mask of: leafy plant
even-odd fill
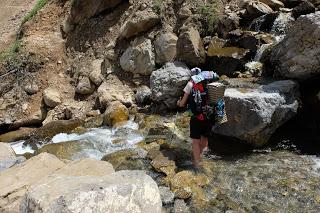
[[[40,10],[48,3],[48,0],[38,0],[34,7],[33,7],[31,11],[29,11],[27,15],[23,18],[22,23],[23,24],[32,19],[38,12]]]

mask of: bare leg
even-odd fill
[[[208,138],[203,136],[201,136],[200,145],[200,153],[202,153],[205,148],[208,148]]]
[[[199,165],[200,159],[201,149],[200,145],[201,141],[200,139],[192,139],[192,143],[193,159],[193,163],[195,167],[198,167]]]

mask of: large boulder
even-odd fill
[[[124,106],[121,102],[117,101],[113,101],[115,102],[111,102],[107,108],[103,116],[104,124],[106,125],[113,126],[118,123],[126,121],[129,119],[129,111],[126,106]]]
[[[144,85],[140,87],[139,87],[136,92],[135,95],[135,99],[137,103],[141,104],[145,104],[149,102],[151,97],[152,92],[151,91],[149,87]]]
[[[179,98],[183,93],[183,89],[187,83],[190,79],[191,74],[189,69],[184,63],[178,62],[168,63],[163,67],[153,72],[150,78],[150,85],[152,93],[152,98],[155,102],[164,103],[168,109],[172,109],[176,107],[176,103]]]
[[[320,74],[320,61],[318,57],[320,54],[320,11],[315,13],[300,17],[289,30],[285,37],[273,50],[271,54],[271,62],[276,68],[277,73],[282,76],[288,78],[292,78],[296,79],[301,80],[307,79]]]
[[[0,212],[19,212],[19,207],[22,197],[30,186],[37,182],[42,178],[53,172],[58,169],[66,165],[54,156],[46,153],[43,153],[11,168],[1,172],[0,175]]]
[[[284,123],[296,115],[299,104],[298,101],[298,85],[296,82],[289,80],[284,80],[262,85],[241,84],[232,86],[236,88],[228,88],[225,92],[225,100],[228,122],[216,127],[213,131],[218,134],[237,138],[255,146],[260,146],[266,144],[276,129],[280,127]]]
[[[120,64],[123,70],[131,72],[137,74],[150,75],[155,68],[155,53],[154,55],[152,44],[150,39],[138,38],[132,42],[130,47],[124,52],[120,59]]]
[[[84,76],[80,78],[78,84],[76,88],[76,92],[81,95],[88,95],[93,93],[95,89],[95,88],[94,84],[90,81],[89,77],[86,77]]]
[[[165,34],[161,34],[155,41],[154,46],[155,44],[156,59],[156,63],[159,64],[163,65],[167,62],[170,62],[174,60],[176,56],[176,47],[178,38],[175,34],[171,33],[163,33]]]
[[[143,32],[147,31],[153,27],[158,23],[160,22],[160,19],[158,15],[152,11],[148,10],[143,10],[145,11],[138,11],[131,16],[123,25],[120,30],[120,36],[124,38],[129,38]]]
[[[35,132],[35,128],[20,128],[20,129],[3,134],[0,135],[0,141],[5,142],[13,142],[26,139],[27,138],[31,135],[34,130]]]
[[[259,0],[264,3],[270,7],[274,10],[276,10],[276,11],[280,9],[278,8],[282,8],[284,7],[284,3],[278,0]]]
[[[160,213],[162,208],[161,200],[157,184],[151,178],[141,171],[128,171],[124,170],[113,174],[102,177],[87,177],[83,176],[75,177],[71,177],[60,175],[54,175],[45,179],[34,185],[29,189],[21,204],[21,212],[28,212],[102,212],[149,212]]]
[[[184,27],[186,28],[182,28],[177,43],[177,58],[191,66],[196,66],[201,64],[205,62],[205,51],[203,42],[198,31],[198,30],[193,27]]]
[[[273,11],[271,7],[270,7],[266,4],[262,2],[256,1],[247,1],[246,6],[246,10],[245,17],[249,17],[247,18],[252,19],[262,16],[263,15],[269,14],[274,12]]]

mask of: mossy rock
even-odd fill
[[[125,149],[127,150],[123,150],[109,154],[108,154],[101,159],[102,160],[111,163],[116,171],[123,170],[149,170],[150,166],[150,161],[146,160],[147,159],[136,158],[137,156],[137,152],[133,149]]]
[[[82,150],[80,141],[67,141],[69,142],[65,142],[48,144],[44,146],[36,151],[36,155],[41,153],[46,152],[54,155],[60,159],[63,159],[72,160],[72,156],[76,153],[80,152]]]
[[[19,130],[13,131],[0,135],[0,141],[3,142],[12,142],[26,139],[36,130],[33,128],[20,128]]]

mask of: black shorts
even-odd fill
[[[192,116],[190,120],[190,137],[193,139],[200,139],[202,135],[203,136],[206,137],[210,136],[212,126],[213,126],[212,122],[210,122],[207,120],[200,120],[193,116]]]

